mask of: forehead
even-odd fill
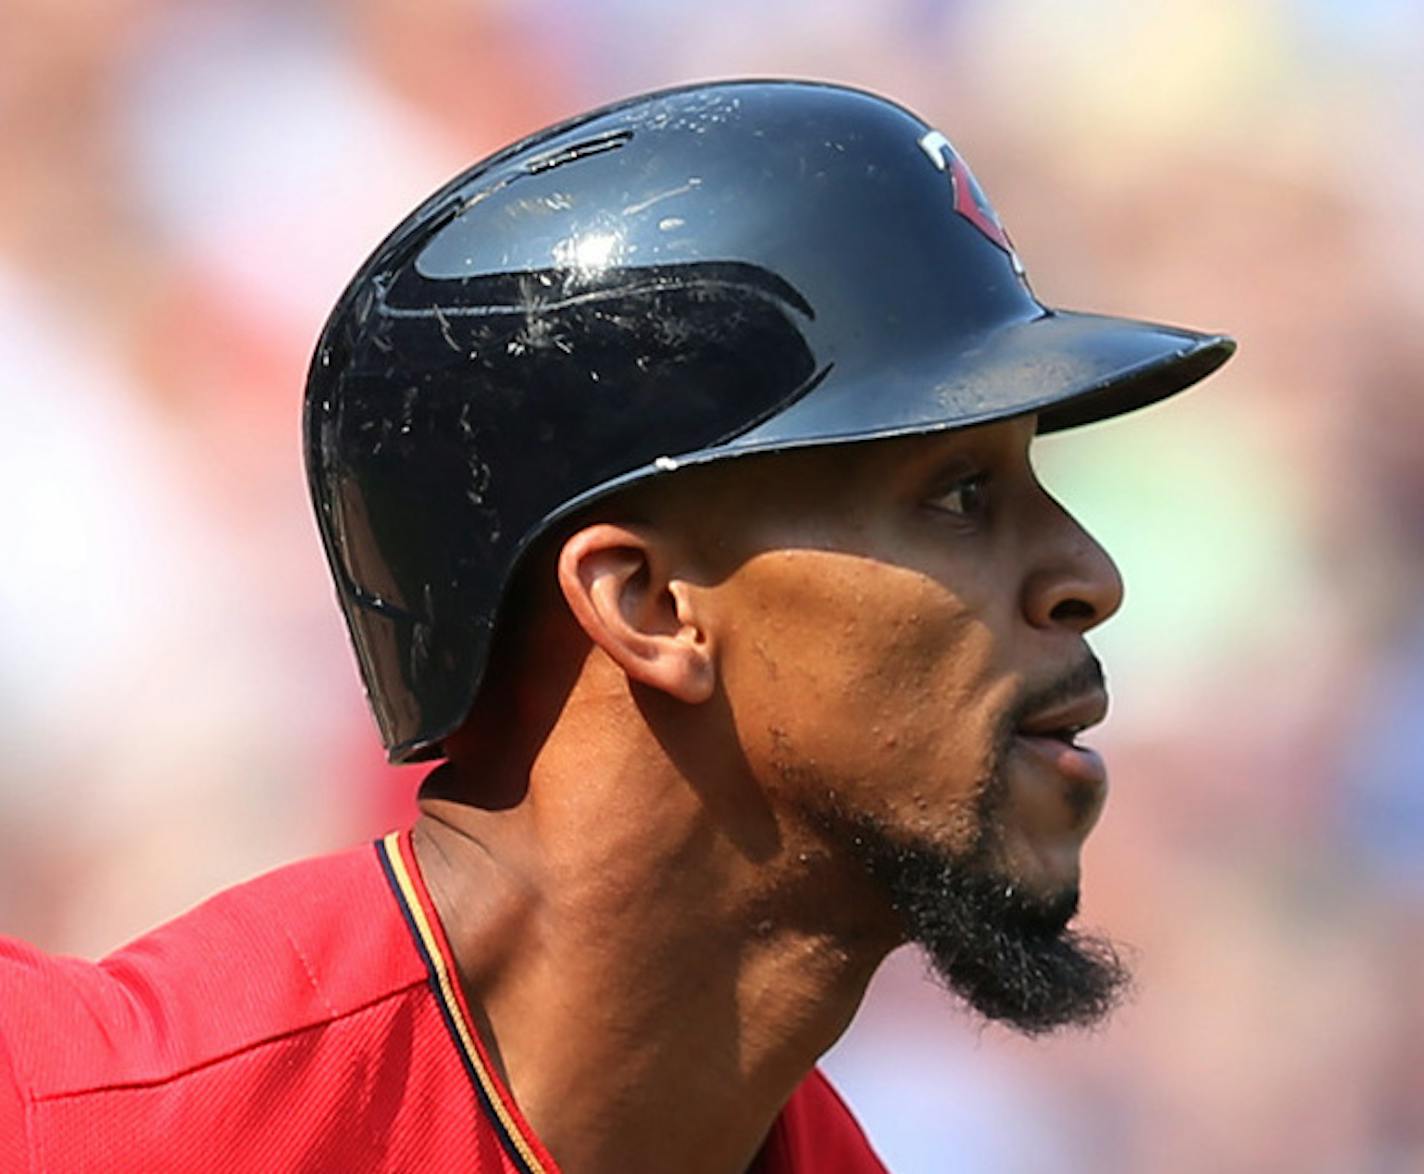
[[[929,491],[936,481],[956,474],[1028,468],[1027,453],[1037,420],[1029,416],[971,428],[751,455],[689,468],[643,483],[610,505],[617,521],[650,523],[664,536],[684,544],[690,554],[707,555],[720,550],[744,555],[755,547],[774,543],[787,526],[799,531],[836,529]]]
[[[662,481],[649,483],[650,499],[666,501],[670,506],[707,505],[718,499],[741,500],[771,508],[779,499],[799,502],[803,492],[839,497],[860,492],[893,478],[966,456],[988,460],[1024,456],[1035,432],[1037,418],[1031,415],[965,429],[951,429],[908,436],[825,445],[748,456],[683,470]]]

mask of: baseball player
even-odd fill
[[[738,81],[637,97],[544,131],[476,165],[428,199],[383,242],[342,295],[317,346],[306,393],[305,448],[319,527],[376,719],[392,762],[430,761],[416,825],[345,854],[296,864],[230,890],[93,965],[0,939],[0,1169],[139,1171],[731,1172],[857,1174],[883,1168],[815,1064],[850,1022],[874,969],[902,941],[919,941],[950,988],[981,1014],[1033,1033],[1106,1015],[1124,978],[1112,948],[1075,928],[1079,848],[1104,803],[1104,766],[1079,738],[1106,710],[1102,675],[1083,638],[1119,606],[1121,583],[1108,557],[1034,479],[1032,438],[1159,401],[1208,374],[1232,353],[1226,337],[1040,306],[995,211],[944,134],[887,100],[836,86]]]

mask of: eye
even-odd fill
[[[927,500],[926,504],[935,509],[967,518],[978,517],[985,512],[988,502],[989,475],[985,473],[974,473],[957,478]]]

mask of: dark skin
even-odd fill
[[[742,460],[666,478],[623,507],[574,531],[558,549],[499,685],[446,747],[450,760],[426,781],[414,842],[468,993],[504,1077],[529,1121],[568,1174],[680,1171],[728,1174],[746,1169],[793,1088],[847,1027],[876,968],[905,935],[884,894],[816,816],[827,800],[952,851],[971,843],[996,727],[1017,698],[1083,663],[1085,634],[1120,606],[1121,582],[1109,558],[1036,481],[1028,459],[1032,417],[956,432]],[[996,862],[1024,891],[1050,896],[1077,887],[1079,851],[1104,802],[1103,784],[1062,774],[1026,741],[1009,756]],[[1105,697],[1083,697],[1074,716],[1100,717]]]

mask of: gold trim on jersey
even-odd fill
[[[503,1130],[532,1174],[553,1174],[532,1150],[522,1130],[510,1113],[501,1090],[486,1065],[473,1025],[466,1017],[437,935],[427,915],[400,848],[400,832],[391,832],[382,839],[383,850],[399,889],[399,894],[417,931],[435,981],[434,986],[454,1027],[454,1034],[468,1065],[478,1078],[485,1100],[494,1111]]]

